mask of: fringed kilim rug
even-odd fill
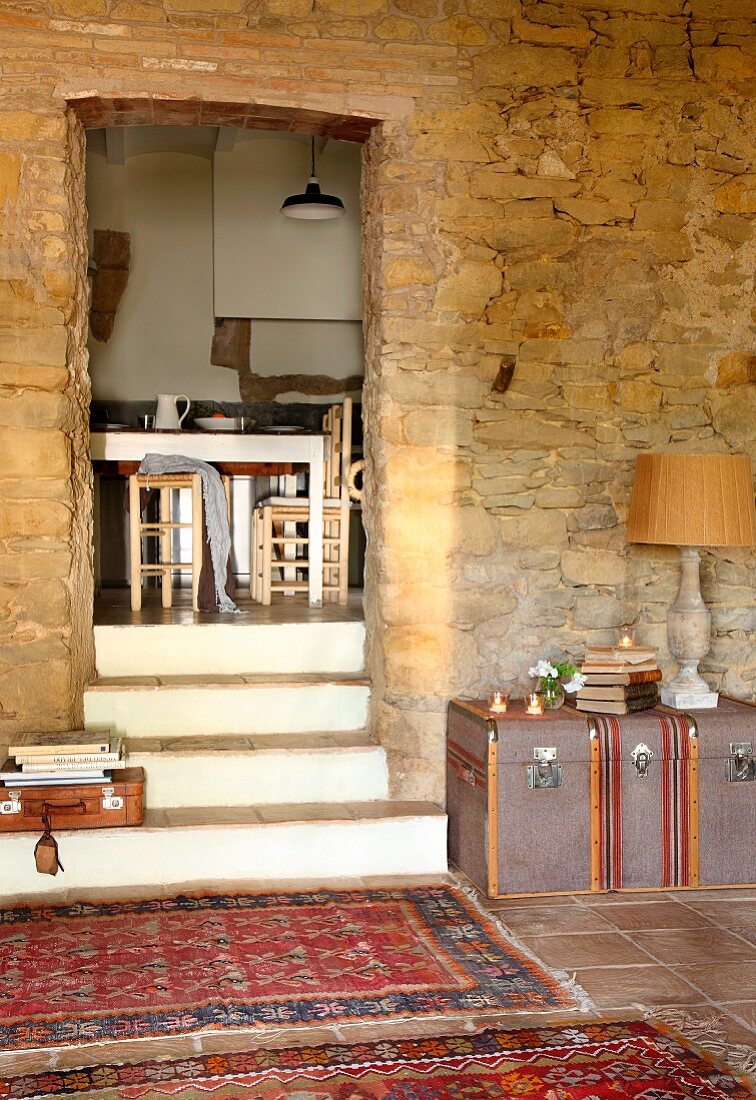
[[[511,1031],[492,1029],[473,1035],[391,1040],[347,1046],[330,1045],[199,1056],[129,1065],[111,1065],[17,1077],[0,1086],[0,1095],[11,1100],[31,1100],[38,1097],[74,1095],[92,1100],[156,1100],[165,1096],[186,1100],[205,1100],[209,1097],[260,1100],[513,1100],[610,1100],[748,1100],[753,1093],[730,1072],[674,1035],[638,1021],[549,1026]]]
[[[456,889],[445,885],[404,889],[195,896],[139,901],[0,909],[0,1051],[194,1033],[209,1029],[240,1029],[436,1017],[466,1018],[503,1012],[516,1013],[586,1007],[565,976],[552,975],[511,942]]]

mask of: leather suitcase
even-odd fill
[[[144,772],[142,768],[127,768],[115,771],[110,782],[52,787],[47,786],[11,787],[0,784],[0,832],[39,832],[43,829],[42,814],[47,809],[53,833],[68,829],[91,829],[141,825],[144,817]]]
[[[756,767],[752,757],[756,735],[756,709],[722,698],[718,709],[685,714],[661,708],[620,718],[580,713],[567,707],[536,718],[526,716],[521,702],[515,701],[505,716],[491,715],[483,703],[452,702],[448,716],[447,767],[450,860],[491,898],[569,892],[669,889],[752,884],[756,879],[756,847],[753,842]]]

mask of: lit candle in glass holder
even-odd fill
[[[542,715],[544,710],[543,705],[543,700],[541,696],[538,692],[532,692],[525,696],[526,708],[526,713],[529,715]]]
[[[508,708],[508,702],[509,696],[507,691],[495,691],[488,695],[488,706],[489,712],[497,714],[506,713]]]
[[[634,647],[634,639],[633,632],[629,629],[623,629],[619,638],[618,647],[628,649]]]

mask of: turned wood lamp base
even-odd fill
[[[680,666],[679,672],[670,683],[661,689],[661,700],[663,704],[678,709],[709,709],[717,706],[718,693],[713,691],[698,672],[698,663],[710,650],[711,616],[702,599],[700,588],[700,553],[696,547],[684,546],[680,548],[681,566],[681,576],[678,594],[668,613],[667,629],[669,650]]]

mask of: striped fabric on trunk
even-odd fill
[[[600,876],[600,888],[612,890],[622,888],[622,777],[621,772],[622,760],[620,723],[616,717],[596,715],[594,721],[598,734],[600,765],[600,802],[599,835],[601,857]]]
[[[691,885],[690,847],[691,843],[690,795],[690,723],[684,715],[655,714],[661,729],[661,752],[656,764],[661,770],[661,793],[659,809],[662,843],[662,867],[661,882],[648,882],[649,887],[659,886],[663,888]],[[594,722],[598,737],[600,769],[600,809],[598,821],[600,857],[600,889],[621,890],[623,882],[622,732],[620,720],[613,716],[595,715]]]
[[[659,715],[662,737],[662,789],[661,804],[663,849],[662,854],[662,887],[690,886],[690,726],[686,717]]]

